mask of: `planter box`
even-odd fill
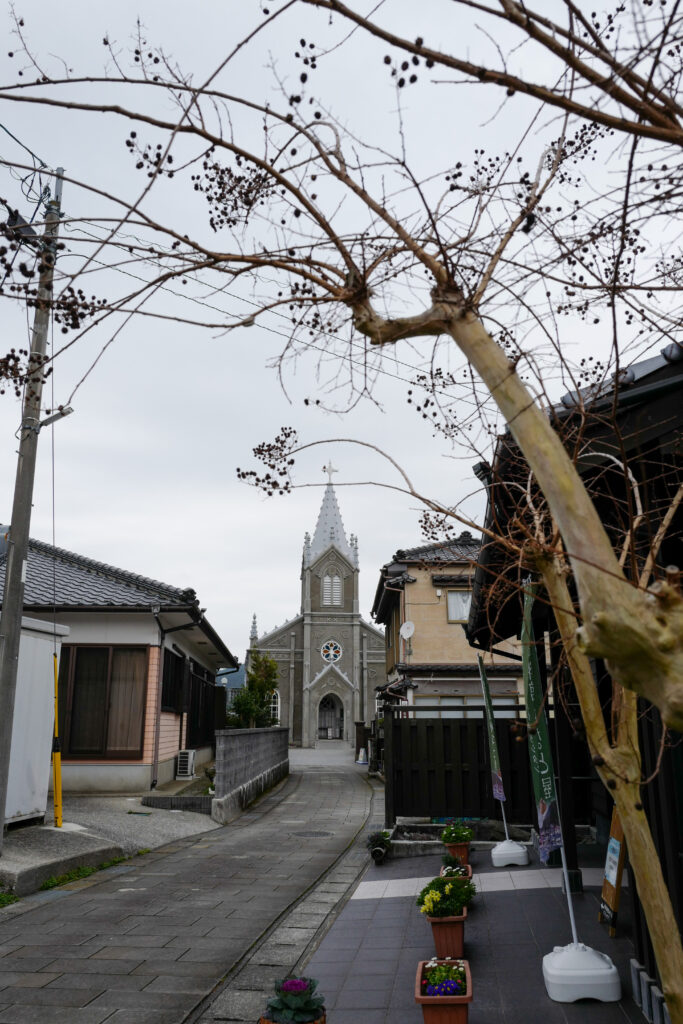
[[[467,864],[463,864],[462,867],[464,869],[464,873],[461,877],[465,877],[471,879],[473,874],[472,867],[469,863]],[[444,865],[440,870],[440,877],[447,877],[446,873],[448,869]]]
[[[469,1004],[472,1000],[472,981],[468,962],[464,961],[467,989],[467,994],[460,996],[425,996],[421,995],[423,974],[427,961],[422,961],[418,963],[415,987],[415,1000],[422,1008],[424,1024],[467,1024]]]
[[[445,845],[439,840],[445,824],[418,823],[407,823],[399,821],[392,830],[392,847],[390,855],[391,859],[430,855],[443,855]],[[479,822],[468,822],[475,830],[475,839],[471,841],[470,846],[473,851],[490,849],[505,838],[501,822],[483,820]],[[529,829],[511,825],[510,830],[511,838],[530,846]]]
[[[467,908],[464,906],[462,915],[446,917],[426,917],[432,927],[433,938],[437,957],[442,958],[462,958],[464,945],[464,926],[467,915]]]

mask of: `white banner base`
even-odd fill
[[[552,1000],[560,1002],[573,1002],[580,999],[590,998],[605,1002],[619,1001],[621,997],[621,985],[617,970],[610,958],[605,954],[586,946],[582,943],[573,943],[564,947],[556,946],[553,951],[543,956],[543,974],[547,993]]]
[[[502,867],[510,865],[515,865],[522,866],[529,863],[529,857],[527,848],[523,845],[510,839],[506,839],[495,846],[491,849],[491,859],[493,867]]]

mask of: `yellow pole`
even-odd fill
[[[53,769],[53,794],[55,826],[61,828],[62,824],[62,789],[61,766],[61,751],[58,727],[58,660],[56,651],[53,656],[54,666],[54,733],[52,753]]]

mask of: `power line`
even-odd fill
[[[48,165],[39,157],[3,124],[0,121],[0,128],[16,142],[20,146],[33,157],[34,160],[38,163],[40,168],[47,168]]]

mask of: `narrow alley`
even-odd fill
[[[170,1024],[203,1017],[213,1003],[226,998],[226,979],[261,946],[277,923],[345,852],[372,815],[373,792],[347,746],[333,741],[314,751],[293,751],[290,778],[231,825],[169,844],[133,861],[58,889],[34,894],[0,912],[0,1024],[101,1024]],[[276,973],[287,974],[368,859],[362,855],[356,865],[346,866],[343,880],[316,887],[314,906],[309,903],[298,921],[298,945],[290,940],[280,951]],[[252,991],[251,998],[264,1004],[264,996]]]

